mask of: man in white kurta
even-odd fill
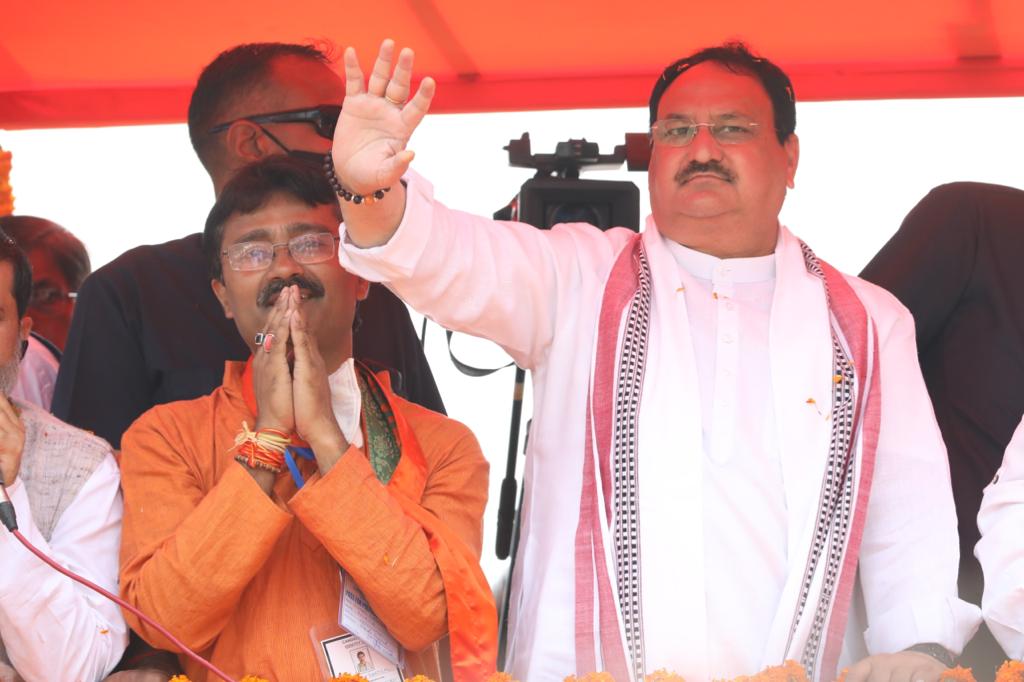
[[[31,272],[28,260],[12,240],[0,229],[0,481],[4,488],[0,503],[9,499],[19,531],[30,544],[71,570],[110,591],[116,592],[122,509],[119,470],[107,442],[60,421],[37,406],[9,397],[18,377],[21,346],[32,324],[26,313],[31,286]],[[64,576],[37,558],[5,528],[0,528],[0,680],[27,680],[31,682],[94,682],[103,678],[119,661],[128,640],[127,627],[117,604]]]
[[[981,538],[975,549],[975,554],[981,563],[984,574],[983,615],[990,630],[1011,659],[1024,660],[1024,420],[1016,430],[1005,452],[1002,464],[991,484],[985,488],[978,519]]]
[[[956,598],[956,525],[943,446],[917,365],[912,318],[891,295],[863,281],[840,275],[806,251],[776,218],[799,158],[791,87],[781,70],[737,47],[701,52],[668,68],[652,98],[652,214],[639,241],[628,231],[567,224],[546,232],[451,211],[434,200],[431,184],[410,172],[406,141],[428,107],[434,84],[428,78],[408,103],[411,54],[403,51],[392,74],[393,46],[385,42],[366,88],[353,51],[346,52],[347,93],[332,165],[343,192],[377,199],[343,203],[347,235],[341,263],[368,279],[386,282],[406,301],[447,327],[496,340],[533,376],[535,412],[526,467],[519,558],[513,579],[507,668],[519,679],[542,682],[593,669],[610,669],[621,681],[666,667],[693,681],[749,674],[792,657],[803,662],[817,679],[833,679],[838,666],[862,658],[846,679],[933,680],[978,626],[978,609]],[[633,297],[627,313],[614,306],[623,290]],[[845,468],[835,468],[843,442],[849,448]],[[859,311],[859,327],[846,324],[851,306]],[[615,458],[606,455],[613,430]],[[609,356],[615,377],[601,368]]]

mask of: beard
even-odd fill
[[[11,354],[10,360],[0,366],[0,394],[8,397],[18,381],[20,365],[20,359],[21,351],[20,346],[21,342],[19,338],[16,345]]]

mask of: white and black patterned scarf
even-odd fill
[[[588,404],[582,493],[576,539],[576,654],[578,674],[596,670],[598,648],[604,668],[620,680],[642,680],[646,670],[643,630],[637,440],[651,324],[652,276],[642,237],[638,236],[618,257],[607,282],[600,315],[594,372]],[[835,675],[850,603],[877,442],[880,408],[877,338],[865,308],[844,277],[801,243],[806,269],[822,280],[830,313],[834,380],[830,444],[816,512],[814,537],[806,559],[799,598],[794,610],[785,656],[801,661],[812,679]],[[615,567],[609,570],[604,544],[608,536]],[[602,528],[602,510],[611,528]]]

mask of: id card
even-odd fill
[[[404,678],[401,670],[390,662],[383,656],[358,638],[351,634],[342,634],[319,641],[325,659],[329,676],[334,677],[343,674],[357,674],[372,682],[403,682]]]
[[[388,663],[397,668],[402,666],[403,649],[372,610],[365,597],[351,577],[341,570],[341,598],[339,607],[338,624],[344,629],[366,644],[371,649],[379,653]]]

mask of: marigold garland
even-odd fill
[[[371,682],[368,679],[359,675],[340,675],[337,677],[332,677],[330,682]],[[271,682],[264,677],[257,677],[254,675],[247,675],[238,682]],[[187,675],[176,675],[167,682],[191,682]]]
[[[727,681],[718,680],[714,682],[809,682],[805,670],[799,663],[788,659],[782,666],[771,666],[752,676],[740,676]],[[997,671],[995,682],[1024,682],[1024,662],[1008,660]],[[946,670],[940,678],[940,682],[976,682],[970,668],[957,667]],[[593,672],[580,677],[573,675],[564,678],[564,682],[617,682],[609,672]],[[685,682],[684,677],[663,668],[645,676],[644,682]],[[485,678],[482,682],[518,682],[509,673],[495,672]],[[370,682],[364,677],[357,674],[343,674],[330,679],[329,682]],[[435,682],[425,675],[417,675],[411,678],[406,678],[403,682]],[[264,678],[248,675],[239,682],[270,682]],[[191,682],[186,675],[175,675],[168,682]],[[840,673],[837,682],[844,682],[848,671],[844,668]]]
[[[9,180],[12,163],[12,154],[0,148],[0,217],[13,214],[14,208],[14,198]]]
[[[730,682],[808,682],[806,672],[802,665],[792,660],[787,660],[780,666],[771,666],[752,676],[740,676],[734,679]]]
[[[1012,660],[1008,660],[999,668],[996,674],[995,682],[1024,682],[1024,662]]]

